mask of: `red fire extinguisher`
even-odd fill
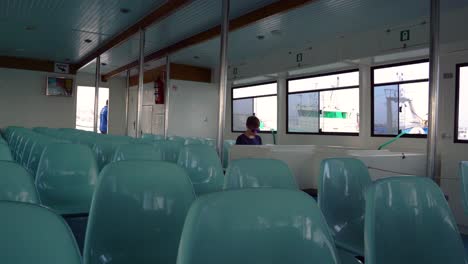
[[[155,104],[164,104],[164,91],[165,85],[163,81],[159,75],[157,79],[154,83],[154,85],[155,93],[154,91],[155,99]]]

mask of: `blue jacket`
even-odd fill
[[[108,106],[104,106],[101,111],[100,114],[100,129],[101,133],[107,133],[108,127]]]

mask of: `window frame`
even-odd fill
[[[456,64],[456,72],[455,99],[455,106],[454,133],[454,143],[467,144],[468,144],[468,140],[461,140],[458,138],[459,120],[459,113],[460,93],[460,72],[461,68],[466,67],[468,67],[468,62],[466,63],[462,63]]]
[[[422,63],[430,62],[429,59],[419,59],[421,60],[416,60],[400,62],[398,63],[386,64],[374,66],[370,68],[371,107],[371,137],[376,137],[393,138],[397,136],[403,131],[400,128],[400,112],[398,112],[398,131],[399,131],[397,135],[381,134],[375,134],[374,132],[375,126],[374,122],[375,114],[374,112],[375,108],[374,95],[375,97],[375,90],[374,92],[376,86],[393,85],[398,85],[415,83],[428,82],[429,84],[429,77],[426,79],[419,79],[406,81],[394,82],[383,83],[375,84],[374,71],[378,69],[388,68],[408,65]],[[429,135],[419,134],[406,134],[401,137],[408,138],[421,138],[425,139]],[[398,98],[400,96],[398,93]],[[427,99],[430,100],[430,98]]]
[[[277,103],[278,101],[278,82],[279,81],[275,80],[273,81],[261,82],[238,86],[233,86],[231,89],[231,132],[234,133],[242,133],[246,131],[238,131],[234,130],[234,101],[237,100],[252,99],[266,97],[276,96],[277,98]],[[234,99],[234,90],[237,89],[241,88],[245,88],[262,85],[266,85],[268,84],[276,84],[276,94],[271,94],[255,96],[243,97]],[[262,134],[270,134],[273,132],[269,131],[260,131],[257,133]],[[274,133],[278,133],[278,122],[277,123],[277,128]],[[277,115],[276,119],[278,120],[278,110],[276,114]]]
[[[320,114],[321,116],[320,92],[333,91],[339,90],[354,89],[360,89],[360,78],[361,74],[359,68],[352,69],[344,70],[311,75],[307,75],[298,77],[294,77],[286,79],[286,134],[297,135],[314,135],[337,136],[359,136],[359,131],[358,133],[352,132],[323,132],[321,128],[321,123]],[[319,97],[318,104],[319,112],[318,124],[319,132],[290,132],[289,127],[289,113],[288,115],[289,107],[289,95],[298,94],[305,94],[308,93],[318,93]],[[307,91],[289,92],[289,82],[294,80],[309,79],[319,77],[349,73],[358,71],[359,75],[359,82],[357,86],[349,86],[334,88],[330,88],[311,90]]]

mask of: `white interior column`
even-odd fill
[[[164,132],[164,137],[167,138],[168,136],[169,115],[170,103],[170,94],[171,90],[170,81],[170,58],[169,53],[166,57],[166,75],[165,100],[165,107]]]
[[[144,73],[144,59],[145,37],[145,29],[140,29],[140,35],[139,56],[139,71],[138,86],[137,107],[136,129],[136,137],[141,139],[142,135],[141,121],[143,105]]]
[[[228,37],[229,31],[229,18],[230,0],[223,0],[222,9],[222,25],[221,32],[220,55],[220,64],[219,77],[220,84],[219,95],[219,104],[217,145],[218,153],[222,161],[223,152],[224,132],[225,124],[226,102],[227,80],[228,61],[227,60]]]
[[[440,58],[440,0],[431,0],[430,45],[430,56],[429,99],[429,114],[427,150],[427,176],[435,180],[440,177],[440,166],[437,142],[438,144],[438,132],[439,88]]]
[[[99,104],[99,91],[101,76],[100,68],[101,64],[100,60],[100,56],[96,57],[96,63],[95,82],[95,91],[94,110],[94,127],[93,129],[96,134],[98,132],[99,112],[99,108],[98,110]]]

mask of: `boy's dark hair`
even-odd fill
[[[260,126],[260,120],[255,116],[250,116],[249,118],[248,116],[246,123],[246,127],[250,129],[258,129]]]

